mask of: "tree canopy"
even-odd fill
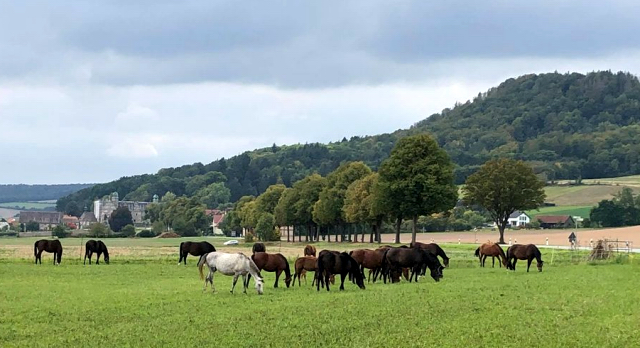
[[[517,210],[527,210],[536,209],[543,203],[546,196],[544,190],[544,184],[534,173],[531,167],[522,161],[518,161],[510,159],[499,159],[487,162],[475,173],[469,176],[462,190],[465,204],[481,206],[487,210],[498,227],[500,236],[499,243],[504,243],[504,232],[510,215]]]

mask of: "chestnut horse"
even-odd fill
[[[502,265],[507,266],[507,259],[505,254],[503,250],[499,244],[495,243],[487,242],[478,247],[475,252],[475,256],[479,257],[481,267],[485,266],[486,257],[491,256],[492,258],[492,267],[495,267],[495,257],[498,257],[499,261],[499,266],[502,267]]]
[[[42,239],[44,240],[39,240],[34,243],[34,249],[35,263],[37,264],[39,259],[41,265],[42,262],[41,259],[42,252],[47,251],[45,252],[54,253],[53,260],[54,265],[60,265],[63,250],[62,246],[59,240],[46,240]]]
[[[179,251],[180,257],[178,263],[183,262],[186,266],[186,259],[189,254],[196,256],[201,256],[207,253],[214,252],[216,251],[215,247],[206,241],[196,242],[187,241],[180,244]]]
[[[506,258],[506,265],[507,269],[515,271],[516,263],[518,259],[523,260],[527,260],[527,272],[528,272],[533,259],[535,258],[537,262],[537,267],[540,273],[542,272],[543,262],[541,258],[541,254],[538,248],[533,244],[522,245],[520,244],[514,244],[507,249]]]
[[[410,245],[411,248],[417,247],[427,251],[437,256],[441,257],[443,261],[444,267],[448,267],[449,265],[449,259],[444,251],[438,244],[434,243],[429,243],[429,244],[418,242],[412,242]]]
[[[369,281],[370,283],[372,272],[374,276],[373,282],[375,282],[382,266],[382,262],[384,257],[384,252],[388,249],[385,247],[376,250],[364,249],[359,249],[351,251],[349,254],[361,267],[361,271],[364,276],[364,268],[369,269],[368,283]]]
[[[317,258],[313,256],[305,256],[303,257],[299,257],[295,260],[294,269],[294,275],[293,279],[294,285],[297,276],[300,287],[301,277],[305,276],[305,284],[306,282],[306,273],[307,271],[316,273],[317,269]],[[330,275],[330,280],[331,284],[335,284],[335,279],[334,275]],[[315,284],[316,278],[315,275],[312,282],[312,286]]]
[[[304,256],[311,256],[316,257],[316,249],[315,247],[311,245],[306,245],[304,249]]]
[[[264,252],[257,252],[250,257],[256,265],[260,271],[274,272],[276,273],[276,277],[274,285],[274,289],[278,287],[278,281],[281,274],[284,270],[285,276],[285,282],[287,289],[290,285],[291,281],[290,267],[287,259],[283,255],[279,253],[275,254],[271,254]],[[247,279],[247,283],[250,278],[250,275]]]

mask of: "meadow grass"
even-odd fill
[[[0,347],[7,347],[167,347],[190,346],[276,347],[386,347],[392,345],[404,347],[562,347],[627,347],[636,345],[640,340],[637,324],[640,320],[638,283],[640,279],[640,264],[632,257],[617,260],[622,264],[606,263],[586,264],[585,253],[542,249],[545,271],[525,273],[526,264],[519,263],[517,272],[508,272],[503,268],[479,268],[473,254],[473,245],[448,245],[445,249],[453,261],[441,282],[436,283],[427,276],[417,283],[369,284],[363,291],[347,281],[341,293],[336,285],[328,292],[311,288],[311,274],[307,283],[287,289],[281,279],[280,288],[273,289],[274,274],[265,272],[265,295],[258,296],[252,284],[245,296],[239,281],[235,294],[230,294],[231,277],[215,275],[217,293],[203,292],[194,259],[186,266],[177,266],[173,258],[130,263],[128,259],[113,258],[111,265],[83,266],[76,258],[64,259],[61,266],[50,265],[50,254],[43,256],[43,265],[36,266],[21,259],[0,259]],[[352,244],[332,244],[334,250],[340,245],[354,248]]]
[[[37,201],[35,202],[14,202],[0,203],[0,207],[9,208],[14,208],[18,207],[20,209],[37,209],[42,210],[50,208],[54,208],[56,206],[55,202],[47,201]]]
[[[580,216],[584,218],[589,218],[591,209],[594,207],[592,206],[555,206],[551,207],[542,207],[537,210],[529,210],[525,212],[533,219],[537,216],[542,215],[559,215]]]

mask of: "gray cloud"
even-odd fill
[[[640,39],[634,33],[640,31],[640,24],[633,16],[640,11],[640,3],[633,1],[608,2],[606,6],[593,6],[582,1],[552,1],[518,2],[506,1],[460,1],[436,2],[414,1],[386,2],[382,1],[336,2],[274,2],[190,1],[177,3],[168,1],[116,2],[37,2],[30,6],[10,1],[0,16],[0,47],[3,52],[12,52],[9,58],[0,58],[0,75],[6,78],[53,75],[53,79],[73,81],[85,79],[93,83],[120,85],[183,83],[210,81],[267,84],[288,88],[311,88],[421,80],[434,76],[434,65],[446,60],[539,57],[577,58],[604,56],[620,51],[640,49]]]

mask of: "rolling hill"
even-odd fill
[[[230,192],[230,202],[244,195],[256,195],[262,193],[270,184],[281,183],[288,185],[314,172],[325,175],[345,161],[363,161],[375,170],[388,155],[398,139],[408,134],[428,133],[435,137],[440,145],[447,151],[456,165],[456,182],[461,183],[484,162],[494,157],[509,157],[525,160],[532,164],[536,172],[550,180],[598,178],[640,174],[640,81],[629,73],[604,71],[586,74],[572,73],[532,74],[510,79],[464,103],[430,116],[407,129],[385,134],[347,139],[327,144],[302,144],[278,146],[250,151],[227,159],[223,158],[205,165],[201,163],[162,169],[156,173],[127,177],[81,190],[58,200],[57,206],[60,211],[70,202],[76,202],[79,206],[90,205],[91,200],[116,191],[126,199],[149,201],[154,194],[161,196],[170,191],[178,195],[193,195],[216,180],[223,182]]]

